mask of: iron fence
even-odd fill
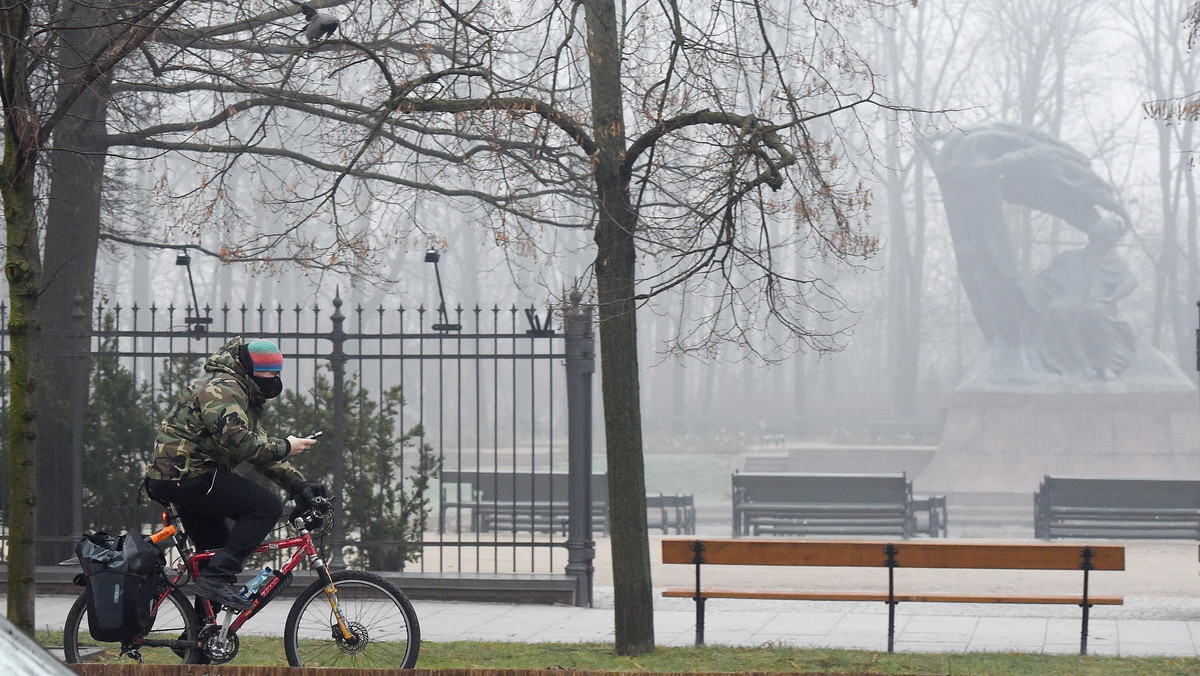
[[[591,422],[591,377],[594,355],[591,313],[576,294],[570,306],[540,313],[533,308],[455,309],[455,325],[427,309],[344,307],[339,295],[331,308],[204,308],[201,315],[189,307],[97,306],[92,313],[76,312],[81,319],[90,314],[86,335],[93,360],[102,354],[113,357],[157,400],[165,373],[180,361],[198,363],[233,336],[274,339],[288,359],[284,375],[285,390],[315,392],[321,379],[329,384],[328,410],[313,413],[332,423],[313,452],[331,453],[333,466],[331,491],[338,500],[347,487],[346,465],[356,449],[346,447],[347,427],[358,422],[348,417],[384,407],[386,394],[398,387],[403,398],[390,433],[398,439],[411,429],[417,433],[401,451],[400,471],[371,480],[405,483],[414,465],[413,454],[426,445],[436,457],[442,474],[457,477],[454,485],[431,484],[429,526],[415,543],[380,537],[369,541],[338,526],[324,543],[332,548],[334,564],[368,550],[419,546],[421,556],[407,570],[424,573],[565,573],[576,577],[576,603],[589,606],[592,597]],[[482,476],[550,475],[568,475],[569,487],[547,494],[511,495],[510,511],[529,510],[530,518],[480,521],[480,511],[487,506],[474,492]],[[73,455],[72,529],[59,531],[77,533],[88,524],[83,512],[82,441],[77,441]],[[0,304],[0,352],[8,356],[7,307]],[[549,510],[553,524],[549,529],[532,516],[536,510]],[[8,389],[0,387],[0,414],[8,410]],[[271,429],[269,403],[265,420],[273,435],[308,431]],[[7,383],[7,358],[0,366],[0,377]],[[82,415],[74,415],[73,425],[87,424]],[[147,461],[153,439],[144,440]]]

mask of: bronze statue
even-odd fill
[[[1092,170],[1086,157],[1075,149],[1042,133],[1013,125],[995,124],[947,137],[932,159],[948,218],[961,280],[989,350],[984,360],[967,377],[959,389],[994,390],[1061,388],[1085,391],[1174,390],[1192,388],[1190,380],[1160,354],[1137,345],[1132,327],[1121,317],[1117,305],[1136,285],[1116,246],[1132,226],[1131,219],[1110,185]],[[1004,215],[1004,203],[1017,203],[1057,217],[1088,236],[1087,245],[1059,253],[1043,271],[1030,275],[1020,272]]]

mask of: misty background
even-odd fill
[[[1200,294],[1194,120],[1164,121],[1148,117],[1143,104],[1196,92],[1199,59],[1189,48],[1185,16],[1192,2],[1181,0],[978,0],[924,0],[862,14],[850,31],[854,47],[871,63],[890,102],[933,112],[901,116],[886,110],[855,109],[851,114],[867,133],[857,135],[858,152],[844,159],[873,197],[867,231],[879,239],[879,251],[848,266],[796,261],[796,270],[817,271],[840,295],[817,309],[812,328],[828,336],[807,345],[788,342],[749,318],[724,344],[688,343],[710,300],[685,288],[656,297],[638,312],[645,453],[715,455],[714,467],[726,467],[726,458],[806,440],[870,441],[870,424],[884,420],[936,426],[951,392],[984,347],[959,280],[944,211],[922,145],[975,125],[1002,122],[1029,126],[1061,139],[1091,158],[1092,169],[1112,184],[1133,218],[1135,230],[1118,244],[1139,285],[1120,307],[1141,340],[1161,350],[1194,379],[1196,300]],[[442,250],[440,271],[449,308],[555,306],[581,281],[587,288],[594,251],[591,230],[544,227],[516,238],[498,237],[479,212],[431,196],[402,209],[373,208],[369,195],[362,195],[361,216],[379,248],[372,258],[374,273],[300,266],[284,261],[228,265],[191,251],[200,306],[327,307],[336,292],[349,308],[437,307],[435,272],[423,259],[427,248]],[[190,305],[188,281],[173,251],[126,246],[122,238],[197,245],[216,252],[256,228],[267,234],[287,227],[287,213],[264,209],[259,196],[270,189],[287,189],[292,176],[235,175],[225,202],[203,218],[169,198],[201,175],[196,166],[168,153],[148,161],[110,160],[105,222],[114,238],[102,242],[95,297],[102,306]],[[1011,222],[1023,272],[1038,271],[1061,250],[1084,245],[1084,236],[1053,218],[1013,207]],[[646,255],[640,262],[640,278],[649,279],[663,262]],[[676,490],[655,471],[650,458],[649,489]],[[783,217],[776,227],[785,232],[792,225]],[[713,478],[727,487],[727,472]]]

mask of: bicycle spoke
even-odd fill
[[[104,650],[105,661],[133,661],[130,656],[121,654],[121,644],[96,641],[91,637],[86,612],[86,602],[81,595],[68,614],[63,640],[65,657],[68,662],[77,662],[89,656],[86,651],[97,648]],[[143,636],[143,640],[160,641],[173,641],[188,632],[188,626],[194,626],[197,632],[200,625],[186,597],[177,590],[173,590],[159,607],[151,630]],[[140,655],[146,662],[161,664],[179,663],[185,656],[184,651],[176,652],[175,648],[160,646],[140,646]]]
[[[288,621],[286,640],[291,664],[309,667],[326,666],[349,666],[394,668],[414,665],[419,651],[419,632],[411,606],[401,592],[383,578],[358,571],[342,571],[335,576],[338,592],[338,603],[351,638],[344,636],[321,585],[311,587],[293,609]]]

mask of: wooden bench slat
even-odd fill
[[[701,597],[708,599],[720,598],[729,599],[766,600],[832,601],[855,601],[888,602],[887,593],[863,592],[756,590],[708,589],[701,591]],[[980,603],[1043,605],[1047,604],[1078,605],[1083,602],[1080,595],[1035,596],[1000,594],[902,593],[894,595],[894,601],[901,602]],[[1094,605],[1123,605],[1123,596],[1089,596],[1089,604]],[[672,598],[695,598],[695,589],[664,589],[662,596]]]
[[[828,523],[861,523],[868,524],[876,522],[903,522],[908,519],[908,515],[901,512],[888,513],[884,512],[856,512],[832,511],[826,512],[798,511],[793,513],[776,512],[747,515],[745,521],[751,524],[764,523],[786,524],[791,523],[799,523],[810,520]]]
[[[751,511],[755,512],[776,511],[797,512],[809,510],[816,511],[840,511],[844,510],[861,511],[884,511],[889,512],[906,511],[905,505],[883,502],[858,501],[854,502],[828,503],[816,502],[798,503],[794,502],[757,502],[750,505],[738,505],[738,511]]]
[[[1138,508],[1113,506],[1115,507],[1091,506],[1051,505],[1047,510],[1052,514],[1072,515],[1077,514],[1140,514],[1153,515],[1157,514],[1191,516],[1200,515],[1200,508],[1192,507],[1154,507]]]
[[[886,560],[883,550],[884,543],[835,542],[798,542],[755,540],[706,540],[703,556],[706,563],[732,565],[837,566],[862,567],[883,566]],[[693,554],[690,548],[693,540],[663,539],[662,544],[663,563],[693,563]]]
[[[871,601],[886,602],[888,598],[887,594],[868,592],[802,592],[767,590],[732,590],[710,589],[701,591],[701,597],[706,598],[746,599],[759,600],[800,600],[823,601]],[[662,592],[663,597],[682,598],[695,598],[695,589],[669,589]]]
[[[826,519],[814,518],[780,519],[766,518],[752,519],[748,520],[749,526],[772,527],[827,525],[857,525],[867,527],[890,526],[904,523],[907,519],[899,518],[887,518],[873,517],[866,519]],[[904,539],[900,537],[896,539]]]
[[[1026,604],[1054,604],[1077,605],[1082,604],[1082,597],[1078,595],[1054,596],[991,595],[980,595],[930,594],[910,594],[896,594],[896,601],[921,602],[969,603]],[[1123,605],[1123,597],[1115,596],[1088,596],[1089,605]]]
[[[751,524],[751,535],[770,535],[777,534],[803,536],[885,536],[904,537],[903,528],[896,524],[885,524],[846,526],[829,526],[819,523],[799,523],[795,524]]]
[[[1188,530],[1196,531],[1200,526],[1200,520],[1194,520],[1185,522],[1159,521],[1131,521],[1115,523],[1107,521],[1083,520],[1054,523],[1052,527],[1056,529],[1090,529],[1096,531],[1114,532],[1122,537],[1129,533],[1135,533],[1147,529],[1167,530],[1171,531]]]
[[[939,568],[1049,570],[1080,570],[1082,546],[1049,544],[970,544],[923,542],[921,543],[896,543],[898,566],[904,568]],[[1125,571],[1124,547],[1116,545],[1092,545],[1092,570]]]
[[[895,543],[897,564],[902,568],[1061,570],[1080,570],[1081,547],[1074,545],[1044,544],[965,544],[922,541]],[[825,541],[706,540],[703,555],[706,563],[729,565],[758,565],[856,567],[886,567],[885,542],[874,543]],[[1093,545],[1092,570],[1119,571],[1125,569],[1124,548],[1118,545]],[[664,563],[692,563],[691,539],[663,539],[662,550]]]
[[[793,537],[833,536],[838,537],[903,537],[903,531],[898,527],[889,527],[883,526],[846,528],[823,528],[818,525],[807,526],[801,525],[773,527],[773,526],[754,527],[751,533],[754,537],[779,535]]]

